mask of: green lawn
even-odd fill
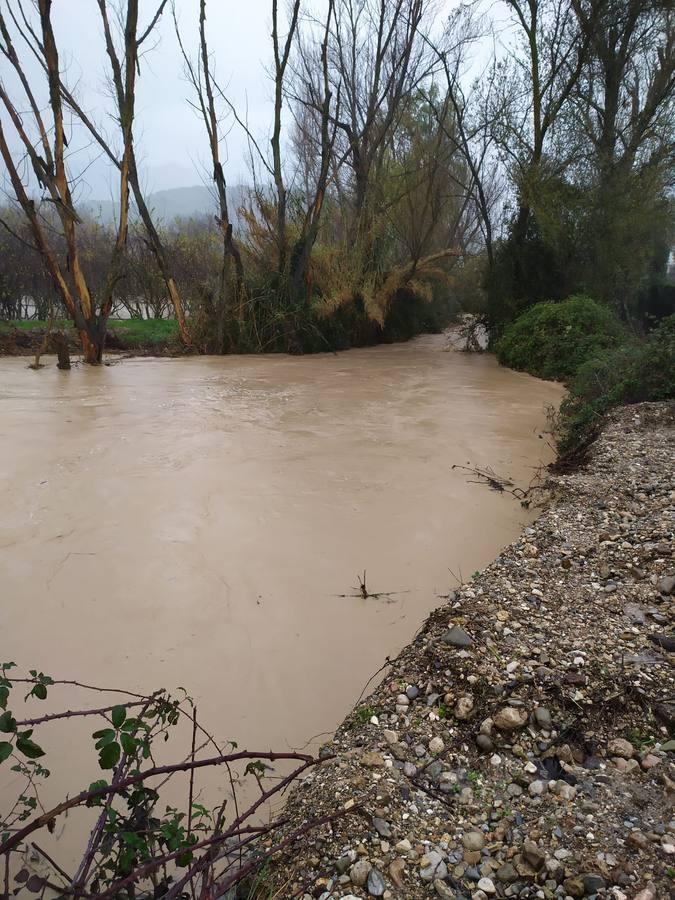
[[[121,340],[128,349],[139,348],[167,344],[177,336],[177,328],[175,320],[111,319],[108,323],[108,330]],[[46,328],[48,323],[44,320],[0,320],[0,334],[18,330],[25,332],[37,331],[42,333]],[[67,319],[59,319],[54,321],[54,327],[67,331],[73,328],[72,323]]]

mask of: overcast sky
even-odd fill
[[[141,76],[138,82],[135,131],[137,150],[146,192],[202,183],[210,166],[203,125],[187,101],[192,94],[186,81],[169,6],[141,63]],[[207,35],[217,78],[262,145],[268,146],[272,108],[272,85],[265,72],[271,61],[271,0],[209,0],[207,7]],[[97,121],[105,121],[107,111],[105,72],[107,63],[96,0],[53,0],[52,17],[66,80]],[[71,135],[69,164],[73,172],[86,168],[85,183],[75,199],[80,202],[110,199],[115,191],[110,166],[102,159],[96,159],[88,139],[76,129]],[[239,126],[232,126],[221,148],[229,184],[250,183],[246,138]],[[174,0],[185,47],[193,55],[197,49],[199,0]],[[42,97],[46,100],[43,75],[17,38],[16,42],[32,82],[43,84]],[[140,0],[139,32],[145,28],[160,0]],[[438,0],[436,22],[439,26],[459,0]],[[0,71],[14,96],[18,96],[5,59],[0,57]]]
[[[167,10],[156,33],[156,43],[143,58],[138,86],[135,134],[147,190],[154,190],[199,184],[208,155],[202,123],[186,101],[190,94],[176,40],[171,13]],[[216,76],[241,111],[247,110],[250,128],[264,139],[268,137],[271,106],[271,87],[265,73],[270,54],[271,0],[209,0],[207,11],[208,40],[215,59]],[[54,0],[52,16],[61,58],[70,85],[78,85],[78,94],[99,121],[106,115],[105,84],[106,59],[99,16],[95,0]],[[240,129],[236,127],[230,131],[222,148],[229,182],[248,181],[246,142]],[[196,50],[199,1],[195,0],[176,0],[176,7],[186,49]],[[106,199],[109,194],[109,167],[101,160],[88,167],[89,199]],[[76,134],[70,148],[81,147],[81,152],[70,161],[74,170],[79,159],[84,166],[91,158],[91,149],[84,148],[82,138]],[[144,28],[157,4],[157,0],[140,0],[141,17],[140,30]],[[10,86],[15,88],[5,60],[0,57],[0,70]],[[32,78],[39,77],[37,66],[22,52]],[[16,49],[24,50],[18,40]]]

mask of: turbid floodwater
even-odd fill
[[[526,486],[551,452],[544,438],[545,406],[560,401],[561,387],[501,368],[491,356],[446,352],[443,336],[425,336],[409,343],[299,358],[284,356],[121,360],[105,367],[30,371],[24,358],[0,359],[0,570],[2,657],[58,677],[132,689],[185,686],[198,703],[200,718],[217,736],[254,749],[298,747],[337,726],[385,658],[410,640],[426,615],[454,585],[453,572],[466,578],[493,558],[532,517],[512,497],[473,483],[452,464],[489,466]],[[97,773],[62,724],[40,734],[50,753],[52,795],[85,787]],[[357,574],[365,570],[370,591],[396,593],[378,599],[357,597]],[[83,700],[75,690],[59,688],[58,706],[71,709]],[[13,789],[11,773],[0,771],[0,790]]]

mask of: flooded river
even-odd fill
[[[126,360],[101,368],[29,371],[24,358],[0,359],[0,574],[2,657],[58,677],[132,689],[184,686],[197,701],[201,720],[219,737],[254,749],[298,747],[338,724],[384,659],[410,640],[427,613],[455,583],[450,571],[468,577],[515,537],[529,516],[513,498],[471,483],[452,464],[490,466],[525,486],[550,452],[540,434],[545,424],[544,405],[560,400],[561,388],[498,367],[493,358],[444,351],[443,336],[426,336],[409,343],[299,358],[281,356]],[[97,777],[56,733],[50,759],[57,781],[49,790],[75,790]],[[369,590],[397,592],[388,599],[351,597],[365,568]],[[81,698],[61,688],[58,706],[68,708]],[[11,787],[2,771],[0,789]]]

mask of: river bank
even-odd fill
[[[565,897],[661,898],[671,896],[675,878],[673,649],[675,405],[666,403],[626,407],[613,413],[581,470],[548,478],[549,503],[545,512],[481,574],[453,590],[398,657],[386,665],[382,684],[352,711],[323,751],[336,757],[294,791],[286,808],[290,830],[306,820],[342,809],[346,813],[276,862],[272,875],[280,896],[420,898]]]

